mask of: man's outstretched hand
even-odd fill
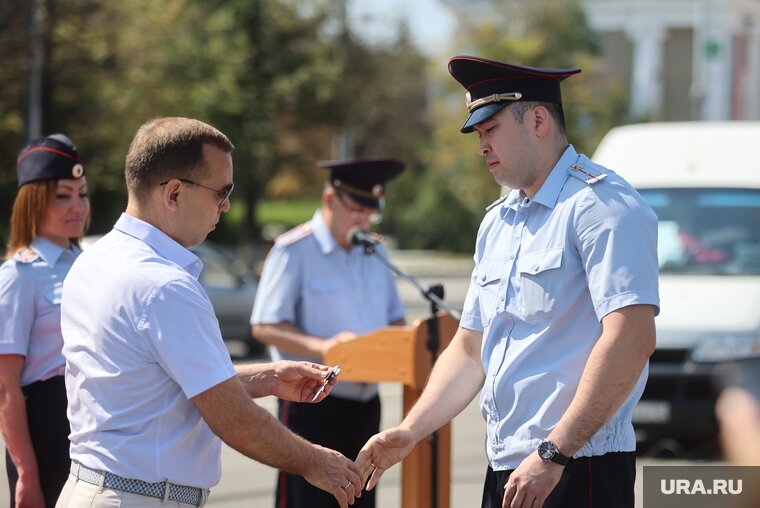
[[[369,439],[357,456],[356,463],[362,475],[363,483],[368,491],[372,490],[377,484],[384,472],[399,462],[411,452],[417,442],[410,431],[397,426],[375,435]]]

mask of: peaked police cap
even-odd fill
[[[559,69],[551,69],[522,66],[467,56],[455,56],[448,62],[449,72],[466,90],[466,103],[469,116],[460,130],[465,133],[472,132],[474,126],[486,120],[511,103],[519,100],[557,103],[562,104],[560,82],[566,78],[581,72],[579,68]]]
[[[328,178],[332,186],[338,190],[346,193],[359,204],[373,208],[381,208],[381,201],[384,196],[386,183],[399,175],[405,169],[405,164],[401,160],[386,158],[365,158],[356,159],[325,161],[318,161],[317,168],[329,169],[330,173]]]
[[[73,142],[64,134],[59,133],[40,138],[34,139],[20,151],[17,160],[17,169],[18,187],[31,182],[48,180],[71,179],[76,179],[84,175],[84,167],[79,157],[77,149]]]

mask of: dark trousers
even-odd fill
[[[376,397],[366,402],[354,401],[331,396],[316,404],[298,403],[279,401],[278,413],[280,421],[295,433],[312,442],[338,451],[351,460],[355,459],[359,451],[370,437],[379,431],[380,417],[380,398]],[[334,508],[339,505],[333,495],[313,486],[301,477],[280,472],[278,479],[275,508]],[[363,492],[353,505],[354,508],[375,508],[375,490],[371,492]]]
[[[558,484],[544,503],[543,508],[634,508],[635,452],[614,452],[599,456],[575,458],[566,466]],[[513,470],[494,471],[489,465],[487,470],[483,493],[482,508],[501,508],[504,495],[504,488]]]
[[[46,507],[53,508],[69,474],[70,465],[68,436],[70,429],[66,414],[67,408],[67,399],[63,375],[46,380],[33,383],[22,388],[25,397],[30,436],[33,445]],[[15,508],[15,490],[18,479],[18,473],[6,449],[6,465],[10,494],[10,507]]]

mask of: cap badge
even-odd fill
[[[84,169],[82,164],[76,163],[72,168],[72,177],[75,178],[80,178],[84,173]]]
[[[465,97],[466,101],[466,105],[469,113],[471,113],[476,109],[487,104],[509,100],[514,101],[522,99],[523,94],[519,92],[497,93],[477,99],[472,102],[470,92],[467,92]]]
[[[383,185],[380,184],[376,184],[372,189],[371,193],[372,193],[373,196],[381,197],[384,193],[384,189]]]

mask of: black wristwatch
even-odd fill
[[[552,441],[544,440],[538,445],[537,452],[540,458],[545,461],[551,461],[564,466],[568,464],[570,460],[570,457],[561,454],[555,444]]]

